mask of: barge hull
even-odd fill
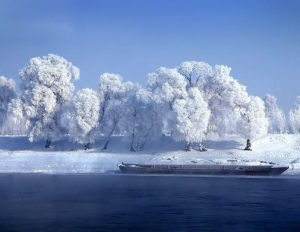
[[[256,166],[234,165],[150,165],[128,164],[122,164],[118,166],[122,173],[135,174],[189,174],[196,175],[194,174],[205,175],[280,175],[289,168],[287,167],[274,167],[266,165],[267,166]]]

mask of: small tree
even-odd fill
[[[85,144],[85,148],[86,150],[90,148],[90,144],[95,141],[95,136],[94,129],[97,127],[99,118],[100,103],[99,98],[97,94],[94,90],[86,88],[86,89],[79,90],[71,103],[70,109],[67,114],[67,119],[69,131],[71,137],[75,141],[81,144]]]
[[[291,110],[290,109],[289,116],[289,121],[290,129],[292,133],[299,134],[300,132],[300,97],[299,95],[296,99],[295,104],[295,108]]]
[[[23,103],[21,99],[19,98],[15,98],[9,103],[8,112],[7,123],[11,125],[13,129],[12,133],[15,135],[17,134],[20,135],[25,135],[27,134],[27,130],[30,123],[28,119],[25,117],[23,109]]]
[[[286,121],[285,116],[283,112],[278,106],[276,97],[273,96],[268,94],[264,99],[266,114],[267,117],[269,121],[269,125],[268,132],[273,134],[280,133],[284,133],[286,130]]]
[[[64,132],[64,126],[60,123],[62,113],[71,99],[74,88],[73,81],[79,78],[79,69],[63,58],[52,54],[46,55],[48,56],[32,58],[27,66],[23,68],[20,72],[22,93],[21,98],[24,116],[29,120],[29,138],[30,142],[41,139],[46,139],[46,148],[50,147],[52,141],[60,139]]]

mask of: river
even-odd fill
[[[36,174],[0,174],[0,231],[81,231],[204,231],[300,231],[300,179],[293,177],[264,178],[187,176],[142,176],[113,174],[109,175],[58,175]]]

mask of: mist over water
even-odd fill
[[[178,176],[95,175],[54,175],[32,174],[0,174],[0,231],[7,231],[145,231],[300,231],[299,217],[300,213],[300,185],[299,178],[292,177],[268,178],[262,178]]]

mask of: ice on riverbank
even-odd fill
[[[109,149],[104,152],[101,149],[103,141],[98,141],[93,149],[86,151],[82,150],[80,146],[66,140],[53,144],[53,148],[49,149],[45,149],[42,143],[29,143],[25,137],[0,137],[0,172],[4,173],[19,172],[68,173],[103,173],[113,170],[119,170],[117,165],[121,162],[138,163],[190,164],[197,164],[218,162],[223,163],[230,162],[235,159],[273,162],[283,165],[289,165],[290,169],[284,174],[300,174],[300,135],[294,135],[286,134],[282,135],[268,135],[260,139],[253,141],[253,151],[244,151],[245,141],[241,139],[233,137],[229,139],[223,140],[206,141],[205,144],[209,152],[204,152],[192,151],[187,153],[183,149],[184,147],[182,143],[174,142],[168,137],[163,137],[159,140],[151,144],[147,144],[144,151],[135,153],[128,150],[128,143],[119,137],[114,137]]]

